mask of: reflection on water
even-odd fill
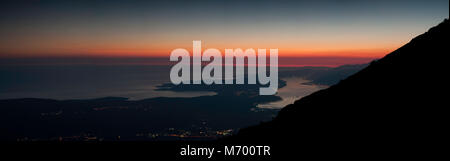
[[[301,78],[295,77],[291,77],[289,78],[282,78],[282,80],[286,80],[287,84],[286,86],[280,89],[278,89],[278,93],[276,95],[281,97],[283,99],[279,101],[262,104],[258,104],[257,107],[262,108],[266,108],[277,109],[285,107],[285,106],[293,103],[297,100],[312,93],[325,88],[328,86],[318,85],[308,84],[304,84],[310,81]]]
[[[32,98],[69,99],[88,99],[104,97],[125,97],[134,100],[159,97],[193,97],[209,95],[215,95],[215,92],[182,92],[160,91],[155,90],[156,86],[169,82],[170,66],[114,66],[78,65],[75,66],[0,66],[0,99],[25,98]]]
[[[24,66],[4,67],[0,66],[0,99],[23,98],[31,97],[36,98],[67,99],[87,99],[105,97],[111,96],[116,97],[125,97],[135,100],[159,97],[193,97],[215,95],[215,92],[177,91],[159,91],[155,90],[156,86],[169,82],[170,66],[99,66],[87,65],[85,66]],[[309,81],[299,78],[282,78],[287,81],[287,86],[278,90],[278,94],[283,100],[281,101],[257,105],[261,108],[280,108],[293,102],[298,99],[325,87],[314,85],[307,85],[301,84]]]

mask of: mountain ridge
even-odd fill
[[[439,141],[443,125],[443,110],[437,89],[429,87],[437,82],[435,73],[444,74],[444,69],[439,67],[443,57],[449,51],[446,45],[449,28],[449,20],[445,19],[442,23],[430,29],[425,33],[414,38],[408,43],[379,60],[373,62],[368,66],[355,74],[326,89],[311,94],[283,108],[273,120],[252,127],[241,129],[239,133],[228,140],[232,142],[265,143],[284,148],[278,149],[279,156],[288,156],[297,155],[296,150],[301,150],[310,154],[319,152],[343,156],[355,156],[354,153],[380,156],[416,153],[412,157],[428,149],[423,147],[431,147],[433,141]],[[297,148],[286,148],[293,146]]]

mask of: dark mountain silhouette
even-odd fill
[[[443,137],[446,126],[444,109],[447,108],[442,99],[445,91],[443,87],[448,85],[438,83],[441,78],[445,76],[446,71],[441,67],[445,55],[449,53],[448,38],[450,28],[448,18],[442,23],[410,41],[410,42],[379,60],[373,62],[367,67],[337,84],[303,98],[281,110],[276,118],[269,122],[243,129],[236,135],[226,140],[228,142],[267,144],[273,144],[274,156],[306,156],[304,155],[335,157],[341,156],[347,158],[358,157],[362,154],[369,158],[378,157],[382,158],[391,157],[412,157],[425,156],[430,157],[427,152],[437,153],[444,150],[436,145],[443,143]]]

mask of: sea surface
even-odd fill
[[[170,66],[136,65],[52,65],[43,66],[24,65],[20,66],[0,66],[0,99],[27,98],[43,98],[63,100],[68,99],[88,99],[106,97],[125,97],[132,100],[136,100],[159,97],[194,97],[211,95],[215,95],[215,92],[191,92],[159,91],[155,90],[158,85],[170,82],[169,73],[170,75]],[[296,77],[282,78],[287,82],[287,86],[279,89],[276,95],[282,97],[281,101],[272,102],[264,104],[257,105],[257,107],[264,108],[281,108],[288,104],[292,103],[296,100],[318,90],[325,88],[325,86],[306,84],[308,80]],[[281,68],[280,72],[284,71]]]
[[[303,78],[297,77],[289,77],[287,78],[282,78],[282,80],[285,80],[287,84],[286,86],[280,89],[278,89],[276,96],[278,96],[282,98],[282,100],[263,104],[259,104],[256,106],[260,108],[279,109],[284,107],[287,105],[292,104],[297,100],[312,93],[325,88],[328,86],[323,85],[319,85],[309,84],[310,81]]]
[[[170,82],[169,74],[170,68],[166,66],[150,66],[140,65],[136,66],[128,65],[117,65],[113,66],[101,65],[75,65],[69,66],[49,65],[47,66],[6,66],[0,67],[0,99],[25,98],[71,99],[87,99],[105,97],[125,97],[133,100],[160,97],[192,97],[208,95],[214,95],[214,92],[187,92],[155,91],[157,85]]]

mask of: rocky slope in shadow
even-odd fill
[[[444,126],[446,104],[442,104],[445,90],[446,82],[442,81],[446,74],[445,68],[442,67],[445,60],[445,55],[450,53],[448,49],[449,20],[447,19],[425,33],[414,38],[408,43],[379,60],[373,62],[367,67],[335,85],[307,96],[282,109],[274,120],[241,130],[238,134],[224,141],[228,142],[268,144],[272,144],[275,156],[296,156],[309,155],[355,157],[361,154],[371,157],[385,157],[389,155],[414,157],[432,151],[436,153],[443,150],[434,145],[442,143]]]

